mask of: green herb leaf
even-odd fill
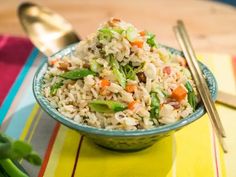
[[[29,145],[29,144],[19,140],[17,140],[12,143],[11,152],[11,158],[14,159],[21,159],[21,158],[26,156],[31,153],[32,149],[31,145]]]
[[[5,160],[0,160],[0,176],[3,177],[2,175],[12,177],[30,177],[20,169],[16,164],[11,161],[13,160],[7,159],[3,159]]]
[[[99,29],[98,32],[99,32],[98,37],[99,40],[105,40],[103,39],[107,40],[111,40],[113,36],[112,29],[108,28],[104,27],[106,28]]]
[[[150,93],[151,99],[151,108],[150,112],[151,118],[157,118],[159,117],[160,107],[160,101],[158,97],[158,94],[156,92],[152,92]]]
[[[66,79],[70,79],[75,80],[83,78],[89,75],[96,75],[96,73],[88,69],[76,69],[69,71],[62,74],[59,76]]]
[[[124,72],[117,61],[117,59],[116,61],[113,55],[110,55],[110,61],[112,68],[113,73],[121,86],[124,88],[125,88],[126,84],[126,78]]]
[[[197,103],[197,99],[193,89],[190,83],[187,81],[187,84],[186,82],[185,86],[188,91],[188,101],[191,106],[193,109],[194,110],[195,110]]]
[[[34,152],[32,152],[25,157],[24,159],[28,161],[30,163],[34,165],[38,165],[37,166],[41,164],[42,162],[42,161],[40,157],[37,153],[33,151]]]
[[[107,100],[94,100],[89,103],[89,106],[93,112],[94,111],[104,113],[110,113],[122,111],[126,109],[127,109],[127,105],[123,103],[115,101]]]
[[[52,85],[50,89],[50,93],[51,95],[55,95],[56,94],[58,89],[62,86],[63,86],[63,81],[56,83]]]
[[[90,67],[91,71],[92,71],[97,73],[101,71],[102,67],[98,62],[95,61],[97,60],[91,60],[90,63]]]
[[[127,79],[135,80],[136,74],[136,73],[133,67],[128,64],[124,66],[123,65],[123,70],[125,75]]]
[[[152,33],[148,33],[148,37],[146,43],[147,41],[147,45],[148,43],[150,47],[157,47],[157,45],[155,39],[155,35]]]
[[[124,30],[120,28],[116,28],[112,30],[116,32],[120,34],[121,34],[125,31]]]
[[[41,159],[37,153],[32,151],[32,149],[31,145],[25,142],[18,140],[13,140],[9,137],[0,133],[0,161],[8,159],[15,160],[23,159],[22,158],[35,165],[40,165],[41,163]]]

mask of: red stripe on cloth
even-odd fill
[[[81,137],[78,147],[76,155],[76,157],[73,169],[71,177],[74,177],[76,170],[79,157],[80,151],[82,144],[83,140],[83,136],[81,136]]]
[[[43,177],[44,173],[48,163],[50,155],[51,155],[51,153],[53,146],[54,143],[59,130],[60,124],[61,123],[56,123],[55,127],[54,128],[53,133],[50,139],[47,149],[46,153],[44,157],[43,163],[39,172],[38,177]]]
[[[216,146],[215,137],[215,133],[213,130],[212,135],[213,133],[212,139],[213,137],[213,144],[214,156],[216,171],[216,176],[219,177],[219,168],[218,159]]]
[[[15,80],[19,72],[20,72],[28,57],[33,48],[32,44],[28,39],[24,38],[8,36],[3,35],[5,36],[0,36],[0,77],[1,75],[0,84],[0,106],[1,106],[4,99],[9,91]]]
[[[232,63],[234,75],[235,81],[236,79],[236,56],[233,56],[232,59]]]

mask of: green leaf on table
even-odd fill
[[[35,152],[31,152],[31,153],[27,155],[24,159],[28,161],[30,163],[34,165],[41,165],[42,161],[39,155]]]
[[[10,150],[12,150],[11,154],[12,152],[11,158],[16,159],[21,159],[23,156],[23,158],[29,154],[31,153],[32,149],[31,145],[28,144],[28,143],[18,140],[17,140],[13,142],[12,145],[12,149]]]

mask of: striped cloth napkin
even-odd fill
[[[189,125],[171,136],[161,140],[151,147],[141,151],[129,153],[123,153],[105,149],[94,144],[74,131],[56,122],[40,109],[34,98],[32,91],[32,79],[38,66],[42,61],[42,56],[37,49],[33,48],[29,41],[25,39],[19,38],[0,36],[0,74],[4,79],[0,79],[0,119],[1,131],[3,131],[11,137],[27,141],[33,145],[34,149],[40,153],[43,159],[43,163],[41,167],[33,167],[23,160],[22,164],[31,176],[60,177],[68,177],[72,176],[81,177],[164,177],[205,177],[235,176],[236,172],[234,166],[236,162],[236,118],[235,120],[236,111],[221,105],[216,105],[226,130],[227,136],[226,141],[229,147],[229,153],[225,155],[222,151],[214,134],[207,115],[204,116],[199,120]],[[199,57],[214,73],[218,81],[220,90],[234,94],[236,93],[236,59],[228,55],[206,54]]]

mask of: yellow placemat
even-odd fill
[[[172,136],[161,140],[151,147],[140,152],[126,153],[121,153],[107,150],[98,146],[83,138],[82,143],[79,135],[65,127],[61,126],[59,131],[64,138],[53,147],[51,158],[48,163],[48,167],[45,172],[45,176],[69,176],[72,174],[77,177],[138,177],[160,177],[164,176],[191,177],[197,177],[204,176],[208,177],[219,176],[232,176],[236,174],[233,165],[236,161],[233,147],[236,149],[235,141],[232,141],[233,134],[236,134],[236,129],[232,129],[236,122],[235,111],[217,104],[217,107],[225,127],[228,137],[226,141],[229,147],[229,153],[224,155],[213,133],[211,125],[208,119],[207,115],[195,122],[179,131]],[[234,77],[231,57],[224,55],[215,55],[205,54],[199,57],[213,72],[217,78],[219,89],[232,93],[236,90],[234,81]],[[60,152],[56,151],[60,148]]]

